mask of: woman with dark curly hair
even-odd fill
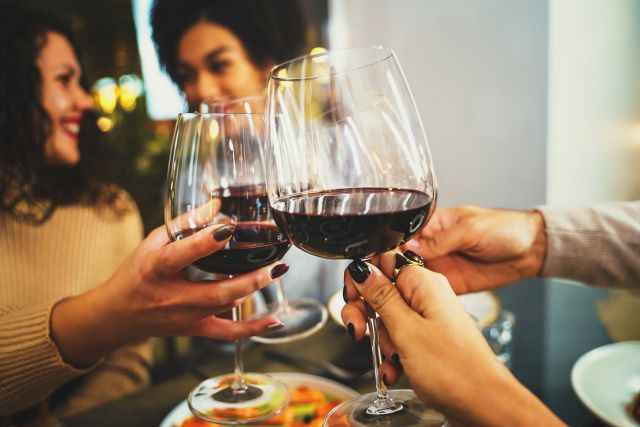
[[[190,263],[223,247],[233,232],[233,226],[210,227],[172,244],[162,226],[141,242],[143,232],[139,214],[133,200],[110,180],[102,167],[112,163],[96,151],[101,147],[96,140],[85,140],[91,120],[92,99],[81,84],[82,71],[71,35],[62,22],[45,13],[11,3],[4,4],[0,24],[0,146],[3,150],[0,159],[0,425],[19,425],[33,421],[45,406],[54,418],[63,418],[141,387],[148,382],[149,336],[198,335],[230,340],[266,332],[282,324],[274,317],[238,323],[214,316],[240,303],[243,298],[287,271],[286,264],[273,265],[236,278],[215,283],[189,282],[180,273]]]
[[[160,63],[184,93],[191,109],[196,109],[203,100],[214,98],[235,99],[259,94],[264,91],[270,68],[276,64],[300,55],[306,47],[305,20],[297,0],[190,0],[178,2],[167,0],[156,0],[151,14],[151,25]]]
[[[217,99],[231,100],[264,94],[270,69],[275,65],[303,54],[307,47],[306,20],[299,0],[186,0],[178,2],[171,0],[155,0],[151,14],[152,35],[161,65],[185,95],[191,111],[198,110],[203,101]],[[296,285],[287,288],[287,295],[309,297],[325,300],[342,284],[342,269],[335,262],[316,258],[293,247],[284,258],[288,261],[305,267],[291,272],[286,282]]]

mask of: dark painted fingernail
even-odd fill
[[[396,353],[394,352],[390,357],[391,362],[399,369],[403,369],[398,353]]]
[[[272,331],[280,330],[281,329],[285,326],[284,323],[283,323],[279,321],[278,323],[274,323],[267,326],[267,330]]]
[[[272,279],[275,279],[283,275],[289,270],[289,266],[286,264],[279,264],[272,269],[270,274]]]
[[[346,303],[348,302],[347,297],[347,290],[346,286],[343,286],[343,292],[342,294],[344,302]]]
[[[367,280],[371,272],[369,268],[366,263],[360,260],[354,260],[347,268],[349,273],[353,280],[360,284]]]
[[[223,241],[230,237],[233,233],[235,230],[235,225],[231,224],[227,224],[217,229],[213,234],[214,239],[219,242]]]
[[[354,342],[356,341],[355,334],[355,328],[353,324],[352,323],[348,323],[347,328],[349,334],[351,338]]]
[[[424,263],[424,261],[422,257],[420,255],[413,251],[409,249],[403,252],[404,256],[410,259],[415,262],[420,263]]]
[[[383,374],[382,379],[383,383],[387,386],[389,386],[389,384],[387,380],[386,374]]]

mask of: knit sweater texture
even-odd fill
[[[130,197],[124,191],[118,199],[130,207],[124,215],[117,215],[110,209],[79,205],[59,207],[44,224],[35,225],[19,221],[6,214],[0,215],[0,418],[44,402],[64,385],[69,390],[49,411],[57,418],[64,418],[135,390],[147,384],[149,379],[148,366],[151,360],[151,340],[122,347],[87,369],[77,369],[65,362],[51,336],[50,320],[53,307],[62,300],[93,288],[108,279],[123,260],[141,241],[143,234],[142,222],[138,211]]]

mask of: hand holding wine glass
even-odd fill
[[[546,241],[544,219],[539,211],[521,211],[501,209],[491,209],[475,206],[457,206],[436,211],[431,221],[417,236],[403,246],[421,254],[428,267],[446,275],[457,294],[494,289],[516,281],[535,276],[541,271],[546,251]]]
[[[215,316],[239,304],[257,288],[266,287],[272,280],[273,264],[245,275],[213,284],[209,282],[193,282],[186,279],[181,272],[189,264],[224,247],[231,236],[231,230],[226,226],[215,225],[205,228],[181,241],[170,242],[164,227],[157,228],[129,255],[109,279],[91,291],[63,300],[53,308],[51,321],[52,333],[59,349],[67,362],[77,367],[89,366],[105,355],[123,345],[151,336],[202,336],[226,340],[243,338],[266,331],[270,325],[279,324],[278,319],[272,317],[237,323]]]
[[[517,381],[506,367],[497,359],[476,325],[457,298],[445,276],[420,267],[406,267],[397,272],[397,252],[388,252],[372,259],[370,264],[355,260],[345,271],[345,294],[349,302],[342,311],[343,321],[363,323],[366,314],[360,296],[379,314],[381,346],[388,358],[394,354],[420,400],[446,415],[449,420],[461,425],[561,425],[560,421],[528,390]],[[395,374],[393,365],[386,362],[381,369],[381,375]]]

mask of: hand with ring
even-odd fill
[[[342,318],[352,337],[357,340],[364,338],[366,326],[366,301],[377,313],[381,348],[386,358],[380,368],[380,374],[386,384],[393,385],[403,371],[420,399],[456,424],[491,425],[511,424],[526,425],[556,425],[561,423],[539,400],[517,381],[495,356],[482,336],[475,323],[458,300],[446,277],[423,267],[420,257],[411,251],[403,252],[388,252],[375,257],[368,263],[354,260],[347,268],[344,275],[346,304],[342,311]]]

